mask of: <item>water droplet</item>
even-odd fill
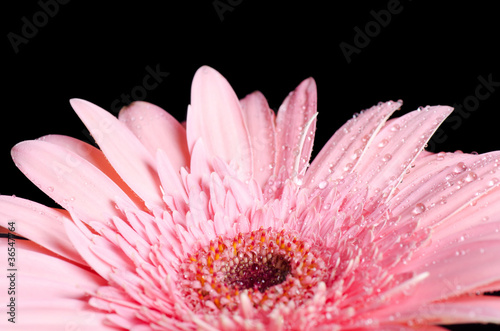
[[[53,192],[54,191],[54,187],[50,186],[46,189],[48,189],[48,191]]]
[[[387,145],[389,141],[387,139],[383,139],[383,141],[382,139],[378,145],[378,147],[382,148],[383,147]]]
[[[319,189],[324,189],[327,185],[328,183],[325,181],[321,181],[318,185]]]
[[[461,173],[467,170],[467,166],[462,162],[459,162],[454,168],[454,172],[457,173]]]
[[[437,155],[436,160],[439,160],[440,161],[444,159],[446,155],[446,153],[444,152],[439,152]]]
[[[426,209],[424,204],[420,203],[417,203],[412,211],[412,214],[417,215],[423,213],[425,210]]]
[[[392,155],[390,154],[385,154],[382,159],[382,161],[386,162],[390,160],[392,157]]]
[[[471,182],[477,179],[477,174],[474,172],[469,172],[466,177],[465,180],[467,182]]]
[[[295,184],[299,186],[302,185],[303,181],[301,178],[295,177],[294,182]]]
[[[344,167],[344,171],[349,171],[353,168],[353,164],[351,163],[347,163]]]
[[[354,160],[360,157],[362,153],[362,150],[360,149],[356,149],[352,155],[353,156],[351,156],[353,160]]]
[[[499,179],[495,177],[495,178],[490,179],[488,182],[488,186],[490,186],[491,187],[496,185],[499,181]]]
[[[394,131],[399,131],[401,128],[399,124],[396,124],[391,127],[391,131],[396,132]]]

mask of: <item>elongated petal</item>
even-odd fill
[[[242,106],[243,114],[250,137],[253,159],[253,176],[262,188],[268,179],[273,173],[275,166],[276,140],[275,117],[274,112],[270,109],[264,96],[258,91],[248,95],[240,101]]]
[[[418,312],[418,318],[421,320],[427,320],[434,323],[445,324],[479,323],[491,323],[500,324],[500,298],[489,296],[472,296],[468,297],[463,297],[443,302],[434,303],[422,308]]]
[[[97,221],[104,223],[111,217],[119,214],[114,203],[116,196],[133,206],[133,203],[115,183],[90,163],[73,152],[51,143],[40,141],[25,141],[15,146],[12,151],[12,156],[19,169],[43,191],[66,209],[72,211],[86,222]]]
[[[105,314],[94,309],[87,303],[89,293],[96,290],[100,286],[104,285],[104,280],[91,271],[54,256],[51,252],[31,242],[24,240],[17,240],[15,244],[17,253],[15,277],[16,277],[15,294],[17,315],[15,324],[8,322],[7,317],[0,319],[0,328],[7,330],[11,329],[14,324],[16,330],[64,330],[70,328],[79,328],[83,330],[94,330],[98,326],[100,331],[109,329],[104,324]],[[0,280],[0,286],[5,289],[9,288],[10,279],[3,276]],[[1,251],[7,251],[7,240],[0,240],[0,247]],[[6,258],[0,264],[5,271]]]
[[[162,195],[160,191],[160,181],[157,175],[157,171],[154,158],[146,149],[132,132],[122,123],[119,120],[103,109],[89,102],[79,99],[72,99],[70,102],[75,111],[87,127],[113,167],[124,180],[146,203],[148,207],[157,206],[163,206]]]
[[[310,186],[314,186],[325,180],[330,176],[341,175],[344,171],[351,172],[364,154],[369,143],[380,130],[392,113],[401,107],[402,102],[394,102],[390,101],[371,108],[352,118],[338,130],[321,150],[312,163],[304,179],[304,184]]]
[[[187,121],[187,138],[190,151],[192,151],[195,143],[201,136],[209,153],[213,156],[217,156],[229,163],[234,160],[239,167],[241,176],[248,178],[252,176],[252,152],[249,137],[238,98],[225,78],[213,69],[205,66],[197,71],[193,79],[191,94],[191,106],[188,110]]]
[[[87,143],[77,139],[67,136],[54,134],[45,136],[38,139],[39,140],[52,143],[58,145],[75,153],[89,162],[104,173],[108,177],[119,186],[121,190],[127,194],[138,206],[143,205],[143,201],[137,197],[136,193],[130,188],[116,172],[116,171],[111,165],[102,151]]]
[[[370,144],[366,152],[360,161],[356,166],[355,171],[363,175],[360,179],[363,185],[368,185],[372,192],[380,191],[379,194],[370,193],[374,201],[380,196],[388,197],[395,189],[398,183],[402,180],[403,176],[424,148],[427,142],[438,127],[451,112],[453,108],[444,106],[436,106],[434,107],[427,107],[420,110],[409,113],[392,121],[390,125],[385,126]]]
[[[110,275],[113,270],[112,266],[102,260],[92,251],[91,246],[95,246],[91,239],[86,236],[77,226],[71,223],[67,222],[65,224],[65,230],[68,236],[74,245],[78,252],[85,260],[92,269],[104,279],[109,279]]]
[[[80,264],[86,265],[86,263],[77,252],[63,230],[63,219],[66,215],[56,210],[34,202],[16,197],[4,196],[0,196],[0,225],[8,228],[8,222],[15,222],[15,232],[39,244],[53,252]]]
[[[179,196],[187,200],[187,196],[180,177],[180,169],[175,169],[166,153],[163,149],[158,149],[156,157],[160,180],[165,193],[174,196]]]
[[[424,168],[428,174],[409,178],[397,196],[391,204],[392,211],[404,219],[414,217],[416,211],[422,218],[422,226],[434,226],[440,223],[447,222],[448,218],[458,213],[464,208],[500,184],[500,180],[495,180],[495,173],[498,166],[497,161],[500,157],[500,152],[492,152],[484,155],[460,155],[456,157],[449,156],[448,160],[436,161]],[[500,208],[494,204],[490,204],[489,209],[491,215],[497,214]],[[458,215],[457,220],[452,223],[455,229],[460,223],[460,219],[467,220],[468,218]],[[423,210],[415,210],[417,203]]]
[[[401,313],[408,313],[413,312],[420,306],[439,300],[443,300],[451,297],[473,292],[480,287],[499,280],[500,276],[500,262],[498,258],[498,252],[500,248],[500,237],[499,239],[480,242],[465,243],[459,247],[444,248],[416,261],[409,263],[413,272],[420,273],[425,271],[429,273],[427,277],[411,290],[407,291],[403,300],[398,304],[397,311]],[[393,306],[388,307],[379,311],[380,316],[389,316],[395,313]]]
[[[151,154],[155,156],[158,149],[163,149],[168,157],[174,169],[178,171],[180,168],[189,164],[189,151],[187,146],[186,131],[184,127],[170,114],[159,107],[149,103],[141,101],[136,101],[122,108],[119,114],[119,120],[123,122],[136,136]]]
[[[314,79],[310,78],[305,80],[292,92],[287,97],[279,109],[276,120],[277,146],[275,173],[277,175],[283,165],[290,176],[302,174],[308,164],[311,155],[316,125],[316,121],[315,117],[317,106],[317,96],[316,85]]]

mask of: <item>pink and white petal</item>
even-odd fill
[[[420,168],[417,172],[421,173],[418,178],[413,176],[409,178],[397,195],[390,203],[390,208],[395,215],[401,216],[403,220],[415,217],[417,213],[422,219],[422,227],[435,226],[444,223],[452,224],[454,228],[467,219],[465,215],[461,215],[452,222],[449,218],[461,213],[462,209],[467,208],[467,206],[493,190],[500,185],[500,180],[496,179],[495,174],[500,156],[500,152],[492,152],[482,155],[459,155],[459,157],[448,157],[448,160],[429,162],[427,166],[423,167],[427,174],[422,173]],[[496,204],[489,204],[488,209],[492,216],[500,211]],[[492,194],[500,197],[500,191]],[[435,162],[443,162],[438,167]],[[477,215],[471,215],[475,220]]]
[[[276,138],[275,117],[274,112],[270,109],[266,99],[260,92],[255,92],[248,95],[240,101],[246,125],[249,133],[253,158],[253,178],[263,187],[267,180],[273,173],[275,167],[276,149]]]
[[[200,179],[204,178],[208,180],[209,177],[212,172],[212,155],[207,154],[206,144],[202,137],[195,142],[192,150],[191,157],[190,172],[191,172],[189,177],[196,183],[196,186],[199,186],[200,182],[199,183]],[[190,190],[192,189],[192,184],[186,186]],[[193,194],[193,192],[190,193]]]
[[[394,102],[390,101],[385,103],[380,104],[362,112],[351,119],[338,130],[335,133],[314,159],[304,178],[304,184],[312,187],[325,180],[329,177],[336,178],[335,173],[339,178],[344,171],[351,172],[364,154],[369,143],[378,133],[392,113],[401,107],[402,101]]]
[[[202,138],[210,156],[218,156],[228,163],[235,162],[239,167],[239,171],[241,178],[250,178],[252,174],[252,151],[249,137],[239,101],[235,93],[225,78],[212,68],[204,66],[197,71],[193,79],[191,94],[191,105],[188,109],[187,118],[187,140],[190,151],[192,151],[197,140]]]
[[[166,195],[170,195],[176,198],[179,197],[186,201],[187,201],[187,194],[180,177],[180,169],[176,169],[172,163],[170,158],[167,154],[163,149],[159,148],[156,155],[157,164],[158,172],[162,187]]]
[[[71,330],[94,331],[117,331],[117,329],[109,325],[106,314],[93,308],[86,302],[78,300],[58,300],[56,303],[44,302],[32,307],[25,307],[21,304],[16,308],[21,312],[16,318],[15,327],[12,328],[13,324],[7,321],[8,316],[0,321],[0,328],[3,330],[21,330],[30,331],[34,330],[47,331],[62,331]]]
[[[397,191],[403,191],[406,187],[415,185],[424,178],[436,175],[444,169],[448,167],[455,166],[461,162],[466,162],[477,156],[471,154],[457,153],[448,153],[442,152],[437,154],[429,153],[421,153],[414,163],[414,166],[409,169],[404,175],[403,180],[397,187]]]
[[[415,311],[400,315],[401,319],[415,319],[424,323],[449,324],[484,323],[491,323],[500,324],[500,298],[491,296],[465,296],[441,302],[432,303],[424,306]]]
[[[448,329],[439,326],[433,325],[413,325],[411,326],[407,324],[394,324],[396,323],[385,324],[385,323],[380,325],[377,329],[370,328],[366,329],[356,329],[356,331],[369,331],[373,330],[373,331],[377,330],[390,331],[448,331]]]
[[[500,261],[497,254],[500,249],[500,239],[477,242],[466,242],[459,247],[447,247],[415,260],[408,261],[406,268],[418,274],[427,273],[427,277],[421,280],[416,286],[401,293],[402,298],[397,305],[397,311],[402,314],[413,312],[420,306],[439,300],[443,300],[451,297],[473,292],[485,285],[500,281]],[[395,307],[392,302],[387,307],[379,311],[378,315],[387,317],[395,314]],[[402,267],[400,271],[405,272]]]
[[[58,145],[72,151],[86,160],[103,172],[108,177],[116,183],[129,197],[132,200],[139,206],[142,206],[144,203],[128,185],[123,180],[116,172],[116,171],[111,165],[102,151],[87,143],[69,136],[59,135],[54,134],[41,137],[37,140],[48,142]]]
[[[93,236],[99,236],[97,235],[91,235],[89,239],[89,235],[84,233],[74,224],[69,222],[65,222],[65,228],[67,235],[73,243],[78,252],[92,269],[104,279],[109,280],[110,275],[113,271],[113,266],[103,260],[97,256],[91,248],[94,244],[92,240]]]
[[[420,110],[414,111],[396,119],[389,125],[384,126],[367,147],[366,153],[362,157],[355,167],[355,171],[362,174],[360,180],[364,185],[368,185],[375,202],[380,197],[387,199],[401,181],[403,176],[424,148],[425,145],[435,131],[439,126],[452,111],[452,107],[442,106],[435,106],[433,107],[426,107]],[[378,190],[380,194],[375,194]]]
[[[82,265],[86,265],[86,263],[77,252],[63,230],[63,219],[67,216],[59,211],[31,201],[15,197],[7,196],[0,196],[0,225],[7,228],[9,222],[15,222],[15,232],[24,237],[29,239],[59,255]]]
[[[136,101],[122,108],[118,116],[119,120],[123,122],[136,136],[151,154],[152,156],[156,156],[157,150],[161,149],[165,151],[173,167],[176,171],[189,164],[189,150],[187,145],[186,132],[185,128],[172,116],[167,112],[158,106],[142,101]]]
[[[89,102],[79,99],[72,99],[70,102],[74,110],[89,130],[95,140],[113,167],[116,171],[137,195],[145,201],[147,207],[151,209],[164,206],[160,189],[160,181],[157,174],[155,159],[146,149],[133,133],[121,122],[112,115],[103,109]]]
[[[127,196],[113,181],[90,163],[73,152],[55,144],[42,141],[23,141],[12,148],[12,158],[21,171],[45,193],[69,211],[74,213],[85,222],[98,221],[104,223],[112,216],[118,216],[120,212],[115,207],[114,201],[117,197],[131,206],[135,206]]]
[[[107,330],[104,324],[105,315],[97,311],[88,305],[88,294],[106,283],[103,279],[87,268],[83,268],[64,259],[59,258],[49,251],[32,242],[24,240],[17,240],[15,244],[16,250],[16,307],[17,313],[15,327],[24,330],[64,330],[68,327],[80,327],[84,330],[98,327]],[[0,327],[12,326],[13,324],[3,317],[0,321]],[[0,283],[3,288],[8,288],[9,277],[2,277]],[[7,252],[7,240],[0,240],[0,250]],[[1,261],[2,267],[6,271],[7,258]]]
[[[275,163],[274,174],[277,175],[282,167],[286,167],[285,168],[289,177],[303,174],[308,165],[311,155],[316,127],[317,93],[316,84],[313,78],[308,78],[301,83],[296,89],[287,96],[278,111],[276,119],[276,159]]]

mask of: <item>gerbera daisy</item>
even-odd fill
[[[16,240],[15,281],[15,325],[4,314],[0,323],[5,326],[42,330],[84,329],[178,330],[441,330],[436,324],[471,323],[500,323],[500,299],[482,293],[500,289],[500,227],[499,152],[476,155],[457,153],[429,153],[424,150],[427,141],[453,109],[445,106],[424,107],[395,119],[388,119],[402,105],[401,101],[381,103],[354,116],[335,133],[309,165],[316,125],[316,87],[313,79],[306,79],[285,99],[276,116],[258,91],[239,100],[227,81],[213,69],[204,66],[195,73],[185,127],[160,108],[145,102],[135,102],[121,110],[117,119],[103,109],[84,100],[72,99],[71,104],[101,149],[67,136],[51,135],[17,144],[12,151],[13,161],[26,176],[64,209],[54,209],[18,197],[0,196],[0,225],[29,240]],[[9,279],[2,276],[1,290],[9,288]],[[8,240],[1,240],[2,252],[8,252]],[[7,256],[0,262],[6,271]]]

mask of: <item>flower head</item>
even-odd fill
[[[16,231],[31,241],[18,241],[19,258],[19,323],[55,329],[70,325],[97,329],[164,330],[407,330],[437,324],[480,322],[500,323],[500,299],[481,294],[500,289],[499,181],[496,174],[500,163],[500,154],[429,153],[423,150],[428,140],[453,109],[443,106],[425,107],[397,118],[388,119],[402,105],[401,101],[381,103],[352,117],[325,145],[310,165],[316,122],[316,88],[314,80],[308,78],[286,97],[276,116],[258,91],[239,100],[225,79],[210,67],[201,67],[194,77],[186,128],[160,108],[145,102],[135,102],[121,110],[118,119],[90,102],[76,99],[70,102],[101,149],[67,136],[51,135],[18,144],[12,150],[13,159],[23,173],[65,209],[54,209],[16,197],[0,196],[0,225],[16,222]]]

